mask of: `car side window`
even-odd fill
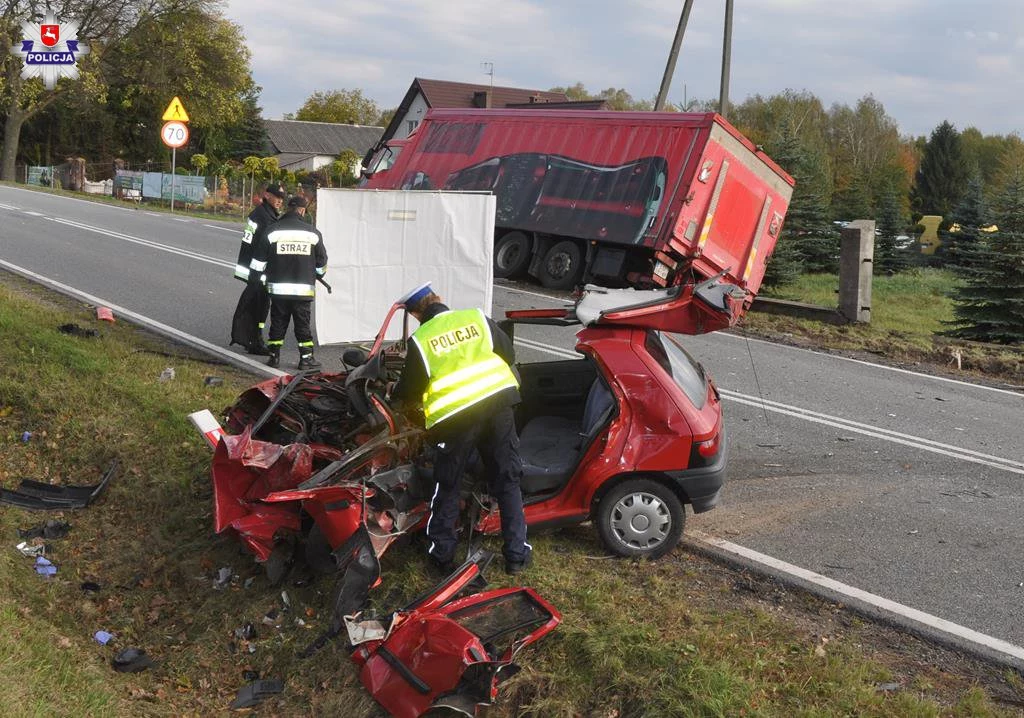
[[[697,409],[703,408],[707,397],[707,381],[703,368],[682,346],[674,336],[654,330],[646,332],[645,348],[650,355],[683,391]]]

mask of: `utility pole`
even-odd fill
[[[722,61],[720,94],[719,105],[719,114],[725,118],[729,95],[729,80],[731,68],[731,42],[733,18],[733,0],[726,0],[725,7],[725,20]]]
[[[664,109],[669,88],[673,76],[678,55],[694,0],[685,0],[684,5],[677,28],[655,105],[655,110],[660,111]]]

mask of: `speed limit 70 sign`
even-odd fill
[[[182,121],[168,121],[162,126],[161,133],[161,138],[164,144],[171,148],[179,148],[187,144],[189,137],[189,132],[187,127]]]

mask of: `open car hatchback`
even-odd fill
[[[577,329],[575,349],[583,358],[518,364],[523,401],[516,411],[524,470],[522,485],[527,522],[532,528],[592,520],[607,550],[620,556],[657,558],[674,548],[682,534],[687,503],[696,514],[713,508],[718,500],[726,469],[725,437],[718,391],[699,363],[688,354],[667,318],[684,298],[680,288],[640,291],[590,288],[572,309],[510,311],[504,327],[511,334],[522,324],[550,324]],[[485,512],[478,527],[488,534],[501,527],[497,512]]]

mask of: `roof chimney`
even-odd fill
[[[492,108],[492,100],[491,93],[488,89],[483,91],[474,91],[472,106],[476,108]]]

